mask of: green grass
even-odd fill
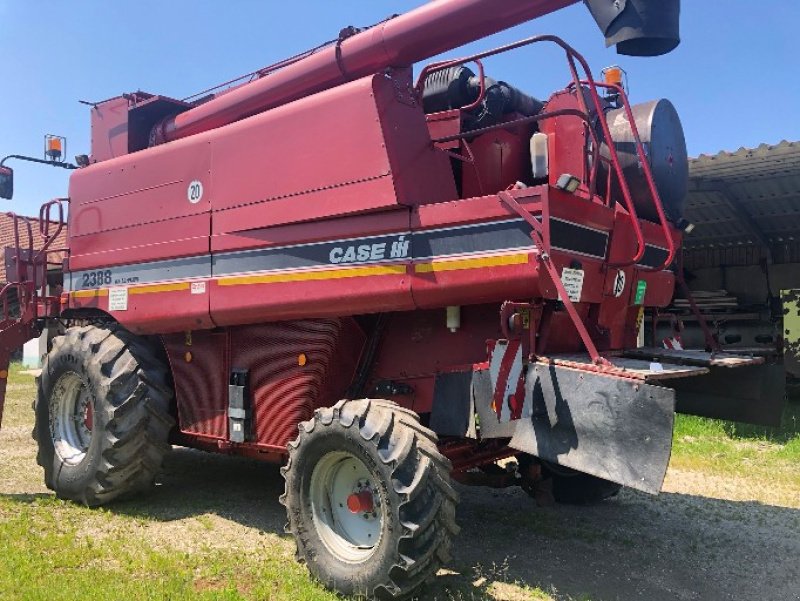
[[[310,579],[307,573],[281,545],[268,545],[262,549],[237,553],[205,549],[184,552],[155,548],[141,537],[132,533],[136,520],[107,511],[87,509],[43,495],[10,498],[0,494],[0,556],[3,568],[0,572],[0,599],[23,599],[31,601],[72,601],[76,599],[172,600],[204,600],[335,601],[343,598],[327,591]],[[554,601],[552,597],[542,589],[508,579],[501,565],[485,570],[479,566],[467,574],[457,575],[455,584],[427,588],[424,598],[433,601],[493,601],[497,599],[512,599],[516,601]],[[95,538],[84,530],[87,522],[103,527],[103,536]]]
[[[128,535],[125,528],[98,541],[79,532],[82,524],[99,513],[44,496],[23,500],[0,497],[0,555],[3,565],[0,575],[0,599],[24,599],[50,601],[98,598],[97,591],[106,599],[198,599],[332,600],[337,598],[310,580],[304,569],[284,553],[261,553],[256,556],[216,551],[188,553],[155,549],[139,537]],[[108,525],[113,531],[115,525],[109,518]]]
[[[12,363],[9,368],[9,376],[6,389],[7,400],[2,418],[2,427],[14,427],[26,425],[32,422],[32,402],[36,395],[36,387],[35,380],[31,375],[21,373],[27,369],[19,363]]]
[[[800,401],[793,397],[786,405],[781,425],[775,428],[763,427],[685,415],[676,415],[671,467],[702,470],[723,475],[744,475],[769,478],[770,482],[791,485],[795,490],[800,487]]]

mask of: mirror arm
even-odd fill
[[[78,166],[71,163],[54,161],[50,161],[22,155],[12,155],[5,156],[0,163],[0,167],[4,166],[4,163],[9,159],[16,159],[59,167],[72,170],[74,169],[78,169]]]

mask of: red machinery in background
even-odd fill
[[[312,573],[337,591],[387,598],[408,597],[444,563],[455,527],[451,474],[466,482],[501,459],[517,455],[520,468],[514,479],[534,493],[545,484],[560,501],[599,501],[624,485],[655,493],[660,489],[669,458],[676,391],[691,380],[692,411],[710,414],[699,393],[721,372],[726,381],[757,381],[759,358],[636,347],[644,308],[668,305],[676,282],[671,266],[679,248],[688,169],[683,134],[675,109],[665,100],[631,106],[619,81],[596,82],[581,55],[555,36],[541,36],[469,57],[425,66],[414,80],[412,63],[574,3],[570,0],[438,0],[367,29],[345,28],[333,42],[253,74],[251,81],[187,102],[136,91],[92,106],[92,150],[69,180],[69,240],[59,304],[22,269],[16,287],[26,286],[23,320],[6,319],[0,338],[7,351],[36,330],[54,333],[39,385],[36,434],[47,485],[61,496],[96,506],[150,485],[170,444],[285,462],[287,525]],[[607,39],[626,54],[659,55],[678,45],[678,1],[586,1]],[[485,74],[484,60],[499,53],[547,42],[564,50],[569,85],[544,102]],[[41,269],[49,250],[15,254],[17,263]],[[754,402],[757,393],[730,399],[731,404]],[[0,170],[0,192],[12,175]]]

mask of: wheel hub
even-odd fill
[[[355,514],[362,513],[372,513],[374,508],[373,492],[369,489],[364,489],[350,495],[347,499],[347,506],[351,513]]]
[[[78,465],[85,457],[92,439],[94,420],[94,398],[86,381],[76,372],[67,372],[61,376],[54,386],[49,402],[50,432],[55,451],[64,462],[70,465]]]
[[[373,554],[382,537],[383,525],[380,494],[374,484],[375,477],[360,459],[344,451],[331,452],[319,460],[313,471],[310,483],[310,497],[313,521],[320,538],[327,548],[342,561],[354,563],[364,561]]]

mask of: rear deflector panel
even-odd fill
[[[491,383],[488,371],[476,372],[473,384],[473,392],[483,437],[511,437],[510,446],[548,461],[650,493],[660,492],[670,456],[674,415],[674,391],[627,378],[614,377],[556,365],[540,363],[530,366],[526,380],[524,405],[521,419],[501,424],[491,406]]]

